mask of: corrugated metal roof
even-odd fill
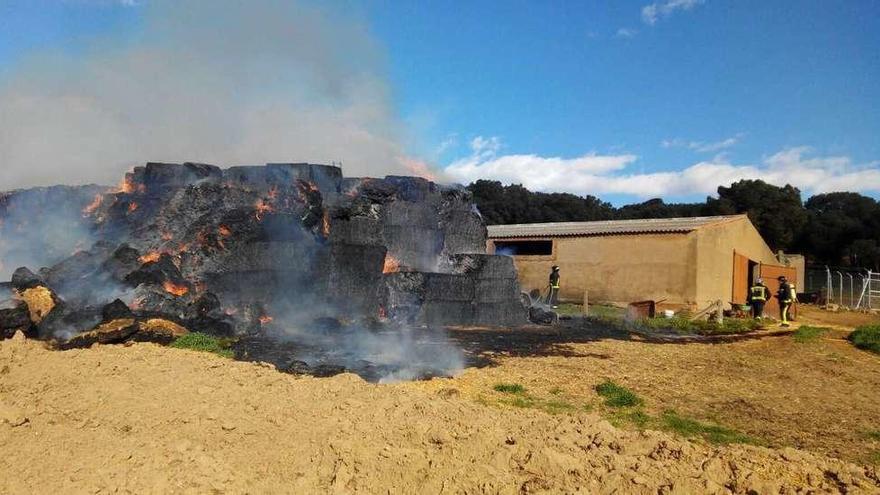
[[[686,233],[713,224],[744,217],[746,215],[733,215],[731,216],[719,216],[676,218],[621,220],[581,222],[565,222],[503,225],[494,225],[488,226],[488,238],[550,237],[653,233]]]

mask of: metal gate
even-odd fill
[[[880,273],[876,272],[868,271],[863,283],[862,293],[856,306],[859,309],[868,309],[868,310],[880,308]]]

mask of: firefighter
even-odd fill
[[[553,264],[549,277],[549,291],[547,299],[547,304],[551,306],[554,309],[558,308],[558,294],[560,286],[560,281],[559,266]]]
[[[751,307],[753,318],[759,319],[763,318],[764,305],[770,296],[769,288],[763,283],[763,279],[759,277],[756,279],[754,284],[750,287],[747,301]]]
[[[782,324],[780,325],[788,328],[790,319],[789,314],[796,297],[794,286],[790,284],[785,276],[778,276],[779,288],[777,292],[777,297],[779,301]]]

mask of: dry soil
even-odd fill
[[[614,376],[654,400],[687,405],[687,395],[719,367],[742,366],[751,376],[787,374],[795,384],[796,371],[746,358],[763,342],[742,344],[727,358],[709,346],[649,346],[635,342],[601,341],[574,346],[584,357],[500,358],[496,366],[469,370],[459,379],[389,385],[371,385],[350,374],[324,379],[294,377],[257,364],[231,361],[214,355],[141,343],[128,346],[97,346],[86,350],[49,351],[40,343],[19,338],[0,342],[0,493],[314,493],[318,492],[411,493],[724,493],[827,492],[872,493],[880,490],[876,469],[790,448],[776,450],[744,445],[717,447],[676,438],[666,433],[619,430],[594,413],[582,411],[553,415],[537,409],[500,406],[474,400],[499,380],[516,379],[535,389],[563,385],[567,394],[591,398],[591,386],[603,376]],[[680,353],[695,353],[694,365],[685,381],[672,363]],[[709,381],[718,405],[733,400],[726,380]],[[769,418],[796,412],[807,405],[804,401],[767,412]],[[644,370],[623,363],[640,356]],[[789,400],[801,397],[799,392],[790,392]],[[770,393],[759,387],[755,395]]]

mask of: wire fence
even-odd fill
[[[853,309],[857,306],[869,273],[867,269],[862,268],[844,267],[809,266],[805,272],[805,286],[803,291],[809,300],[821,304],[830,303]]]

